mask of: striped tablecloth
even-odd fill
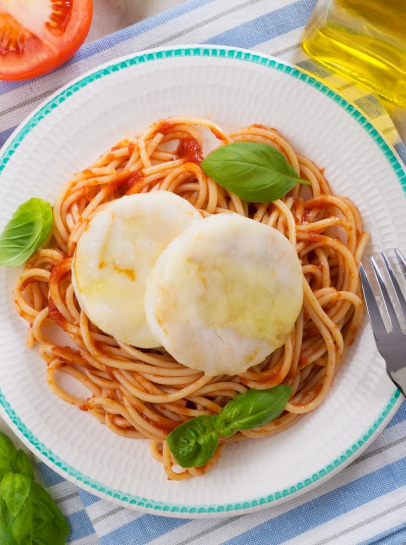
[[[371,544],[404,545],[406,541],[406,401],[397,414],[371,447],[346,469],[316,489],[293,501],[252,514],[221,519],[189,520],[160,517],[126,509],[97,498],[66,481],[43,464],[39,464],[45,485],[69,520],[71,531],[68,542],[75,545],[184,545],[191,544],[211,545],[225,543],[232,545],[275,544],[287,543],[293,545],[331,544],[338,545]],[[21,83],[0,82],[0,146],[2,146],[17,124],[51,93],[67,82],[100,64],[128,53],[161,45],[207,43],[247,48],[279,57],[314,73],[358,105],[385,136],[406,164],[406,150],[389,116],[378,99],[364,90],[356,88],[307,58],[299,46],[300,34],[315,4],[314,0],[190,0],[175,8],[84,46],[67,64],[45,77]]]

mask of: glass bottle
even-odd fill
[[[343,74],[367,87],[372,91],[379,94],[400,105],[406,106],[406,0],[321,0],[317,5],[305,29],[302,39],[302,47],[306,53],[328,67]]]

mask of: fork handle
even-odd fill
[[[387,368],[388,374],[391,379],[403,394],[406,398],[406,362],[404,361],[402,366],[394,367],[396,366],[389,366],[387,363]]]

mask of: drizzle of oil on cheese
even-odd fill
[[[240,374],[252,366],[261,362],[276,349],[285,343],[293,328],[303,304],[302,269],[296,250],[284,236],[275,229],[235,214],[218,214],[190,226],[168,245],[159,257],[148,278],[145,295],[145,306],[147,321],[154,336],[175,359],[186,366],[200,370],[209,375]]]
[[[76,296],[80,305],[91,321],[103,331],[124,342],[142,348],[152,348],[160,345],[147,324],[144,307],[145,289],[148,277],[159,256],[169,243],[191,224],[203,219],[199,212],[184,199],[172,193],[164,191],[156,191],[151,193],[126,196],[108,203],[90,222],[79,240],[72,264],[72,280]]]

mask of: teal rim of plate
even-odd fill
[[[10,139],[0,158],[0,174],[27,135],[48,115],[71,96],[93,82],[121,70],[147,62],[179,57],[215,57],[249,62],[279,71],[306,83],[334,101],[355,119],[371,137],[385,155],[406,194],[406,173],[391,148],[376,129],[359,110],[348,101],[319,80],[300,69],[276,59],[259,54],[234,48],[198,46],[199,47],[177,47],[146,52],[119,60],[94,71],[64,88],[46,103],[22,125]],[[351,458],[375,433],[394,408],[400,398],[400,391],[395,389],[379,416],[365,433],[350,447],[344,451],[330,463],[314,474],[292,486],[261,497],[235,503],[189,506],[165,503],[140,497],[110,488],[90,478],[66,463],[35,437],[17,415],[0,389],[0,403],[8,417],[18,430],[43,458],[49,461],[60,474],[83,485],[96,493],[129,505],[152,511],[157,514],[188,514],[192,515],[239,512],[253,509],[273,503],[302,491],[313,484],[329,475],[342,465],[349,462]]]

